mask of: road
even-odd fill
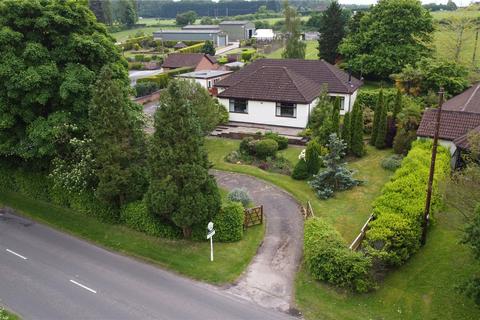
[[[116,319],[265,319],[292,319],[288,315],[264,308],[219,288],[187,279],[147,264],[103,249],[45,226],[11,214],[2,214],[0,218],[0,302],[26,319]]]
[[[129,71],[129,78],[131,82],[132,85],[135,85],[137,80],[143,78],[156,75],[162,73],[163,71],[163,69],[158,69],[156,70],[135,70]]]

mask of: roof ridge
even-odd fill
[[[477,82],[476,87],[473,91],[469,98],[468,98],[466,102],[463,106],[461,110],[464,111],[468,105],[472,100],[475,95],[479,89],[480,87],[480,83],[478,83]]]
[[[336,66],[334,66],[327,62],[323,59],[319,60],[326,65],[329,71],[333,74],[335,78],[339,80],[342,85],[346,88],[348,93],[350,93],[350,86],[344,84],[344,80],[340,79],[335,71],[331,69]],[[343,71],[341,69],[337,68],[339,71]]]
[[[313,81],[307,78],[302,76],[286,67],[283,67],[285,71],[291,80],[297,90],[300,94],[306,101],[309,100],[302,91],[303,90],[300,90],[299,86],[296,81],[297,80],[292,77],[292,73],[295,77],[299,78],[303,78],[303,79],[316,85]]]
[[[480,117],[480,113],[476,112],[467,111],[455,110],[446,110],[442,109],[442,113],[452,113],[465,114],[474,115]],[[437,112],[438,110],[438,108],[428,108],[424,111],[433,111]]]

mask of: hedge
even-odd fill
[[[418,140],[413,143],[413,148],[403,160],[401,166],[395,173],[389,182],[383,187],[381,195],[374,200],[373,207],[374,220],[370,223],[363,246],[365,252],[373,257],[377,258],[387,266],[398,266],[404,264],[420,247],[421,228],[425,205],[431,155],[432,142]],[[443,197],[439,185],[446,180],[450,172],[450,154],[446,148],[439,146],[436,163],[430,217],[443,206]]]
[[[356,101],[363,109],[367,107],[373,110],[375,110],[377,103],[380,90],[383,90],[384,99],[387,103],[393,100],[397,94],[397,90],[393,88],[387,89],[381,89],[363,90],[359,90]]]
[[[215,240],[221,242],[233,242],[241,240],[243,237],[243,227],[245,214],[244,213],[244,208],[240,202],[232,202],[228,201],[222,205],[222,208],[219,214],[215,217],[213,221],[216,232],[215,236]]]
[[[177,50],[177,52],[182,53],[201,53],[202,51],[203,45],[204,47],[204,42],[203,42],[183,48]]]
[[[304,239],[304,257],[306,266],[309,272],[315,279],[323,281],[336,286],[358,292],[366,292],[375,287],[375,283],[371,275],[372,259],[359,252],[350,250],[340,234],[330,225],[319,218],[311,218],[305,222]]]
[[[185,73],[190,72],[194,70],[194,68],[190,67],[181,67],[183,68],[179,68],[167,71],[157,75],[143,78],[137,80],[137,83],[143,83],[152,82],[156,84],[158,88],[159,89],[163,89],[167,87],[170,80],[170,79],[176,75]]]

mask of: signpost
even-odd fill
[[[213,222],[209,222],[207,226],[208,231],[207,238],[208,239],[210,239],[210,243],[211,251],[210,260],[213,261],[213,237],[215,234],[215,230],[213,229],[214,225]]]

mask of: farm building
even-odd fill
[[[155,40],[174,41],[212,41],[215,46],[225,46],[229,43],[229,38],[227,34],[221,30],[215,29],[205,30],[187,29],[185,30],[161,30],[153,32],[153,36]]]
[[[221,30],[227,34],[230,41],[239,41],[248,39],[252,38],[255,32],[255,26],[253,22],[247,21],[224,21],[219,24],[220,31]]]

